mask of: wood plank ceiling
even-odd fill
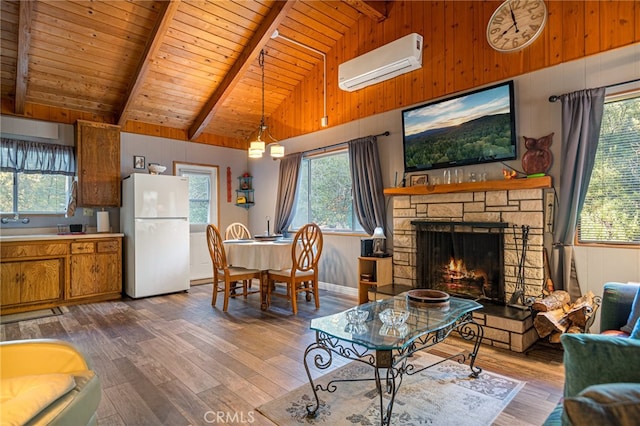
[[[326,54],[361,18],[381,21],[386,17],[389,2],[299,0],[294,2],[269,0],[165,1],[132,1],[108,0],[83,1],[38,0],[28,1],[2,0],[1,5],[1,89],[3,114],[26,115],[28,110],[47,108],[56,111],[50,120],[73,123],[77,117],[127,126],[151,125],[179,129],[191,140],[211,135],[218,145],[244,147],[248,139],[256,133],[262,114],[261,76],[258,58],[261,49],[265,50],[265,96],[264,113],[267,118],[322,59],[320,55],[281,38],[270,38],[276,29],[284,36]]]

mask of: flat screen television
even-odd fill
[[[517,155],[517,142],[515,125],[514,90],[513,80],[504,83],[462,94],[408,109],[402,111],[403,127],[403,144],[405,173],[456,166],[470,165],[516,159]]]

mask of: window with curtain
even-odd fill
[[[64,214],[68,203],[73,178],[76,172],[75,149],[71,146],[0,138],[0,186],[3,195],[0,199],[0,210],[2,214]]]
[[[175,163],[176,175],[181,176],[189,177],[189,217],[190,227],[192,232],[204,231],[207,225],[211,223],[218,225],[218,167],[214,166],[200,165],[185,163]]]
[[[323,231],[338,232],[363,232],[363,229],[356,218],[353,205],[352,182],[350,172],[348,151],[345,143],[344,148],[326,153],[311,155],[303,157],[300,172],[294,219],[291,226],[293,230],[298,229],[307,223],[313,222],[319,225]]]
[[[595,162],[583,208],[580,215],[578,230],[578,243],[601,243],[631,245],[640,245],[640,91],[630,94],[608,96],[605,102],[602,124]]]

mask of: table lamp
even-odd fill
[[[386,253],[384,251],[384,241],[386,238],[382,227],[376,227],[371,237],[373,240],[373,256],[382,257],[386,256]]]

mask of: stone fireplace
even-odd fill
[[[485,331],[484,343],[521,352],[538,339],[529,312],[505,306],[516,290],[522,248],[518,230],[523,226],[528,226],[528,249],[522,265],[525,297],[541,295],[545,279],[543,255],[545,228],[543,200],[546,188],[551,188],[551,178],[540,178],[482,182],[386,189],[385,194],[393,197],[393,267],[394,283],[407,285],[415,288],[432,285],[428,281],[438,277],[455,278],[466,277],[466,297],[492,302],[477,314],[477,321],[484,325]],[[462,249],[459,241],[446,242],[438,251],[427,247],[427,254],[418,253],[419,247],[429,235],[420,235],[425,231],[441,231],[436,237],[449,236],[451,228],[462,234],[473,234],[468,248]],[[448,276],[442,269],[454,256],[452,268],[457,268],[456,252],[483,258],[489,265],[479,266],[477,260],[465,261],[466,271]],[[448,286],[447,293],[454,294],[462,287],[456,284]],[[486,234],[493,234],[498,241],[490,242],[482,240]],[[429,265],[434,260],[438,265]]]

